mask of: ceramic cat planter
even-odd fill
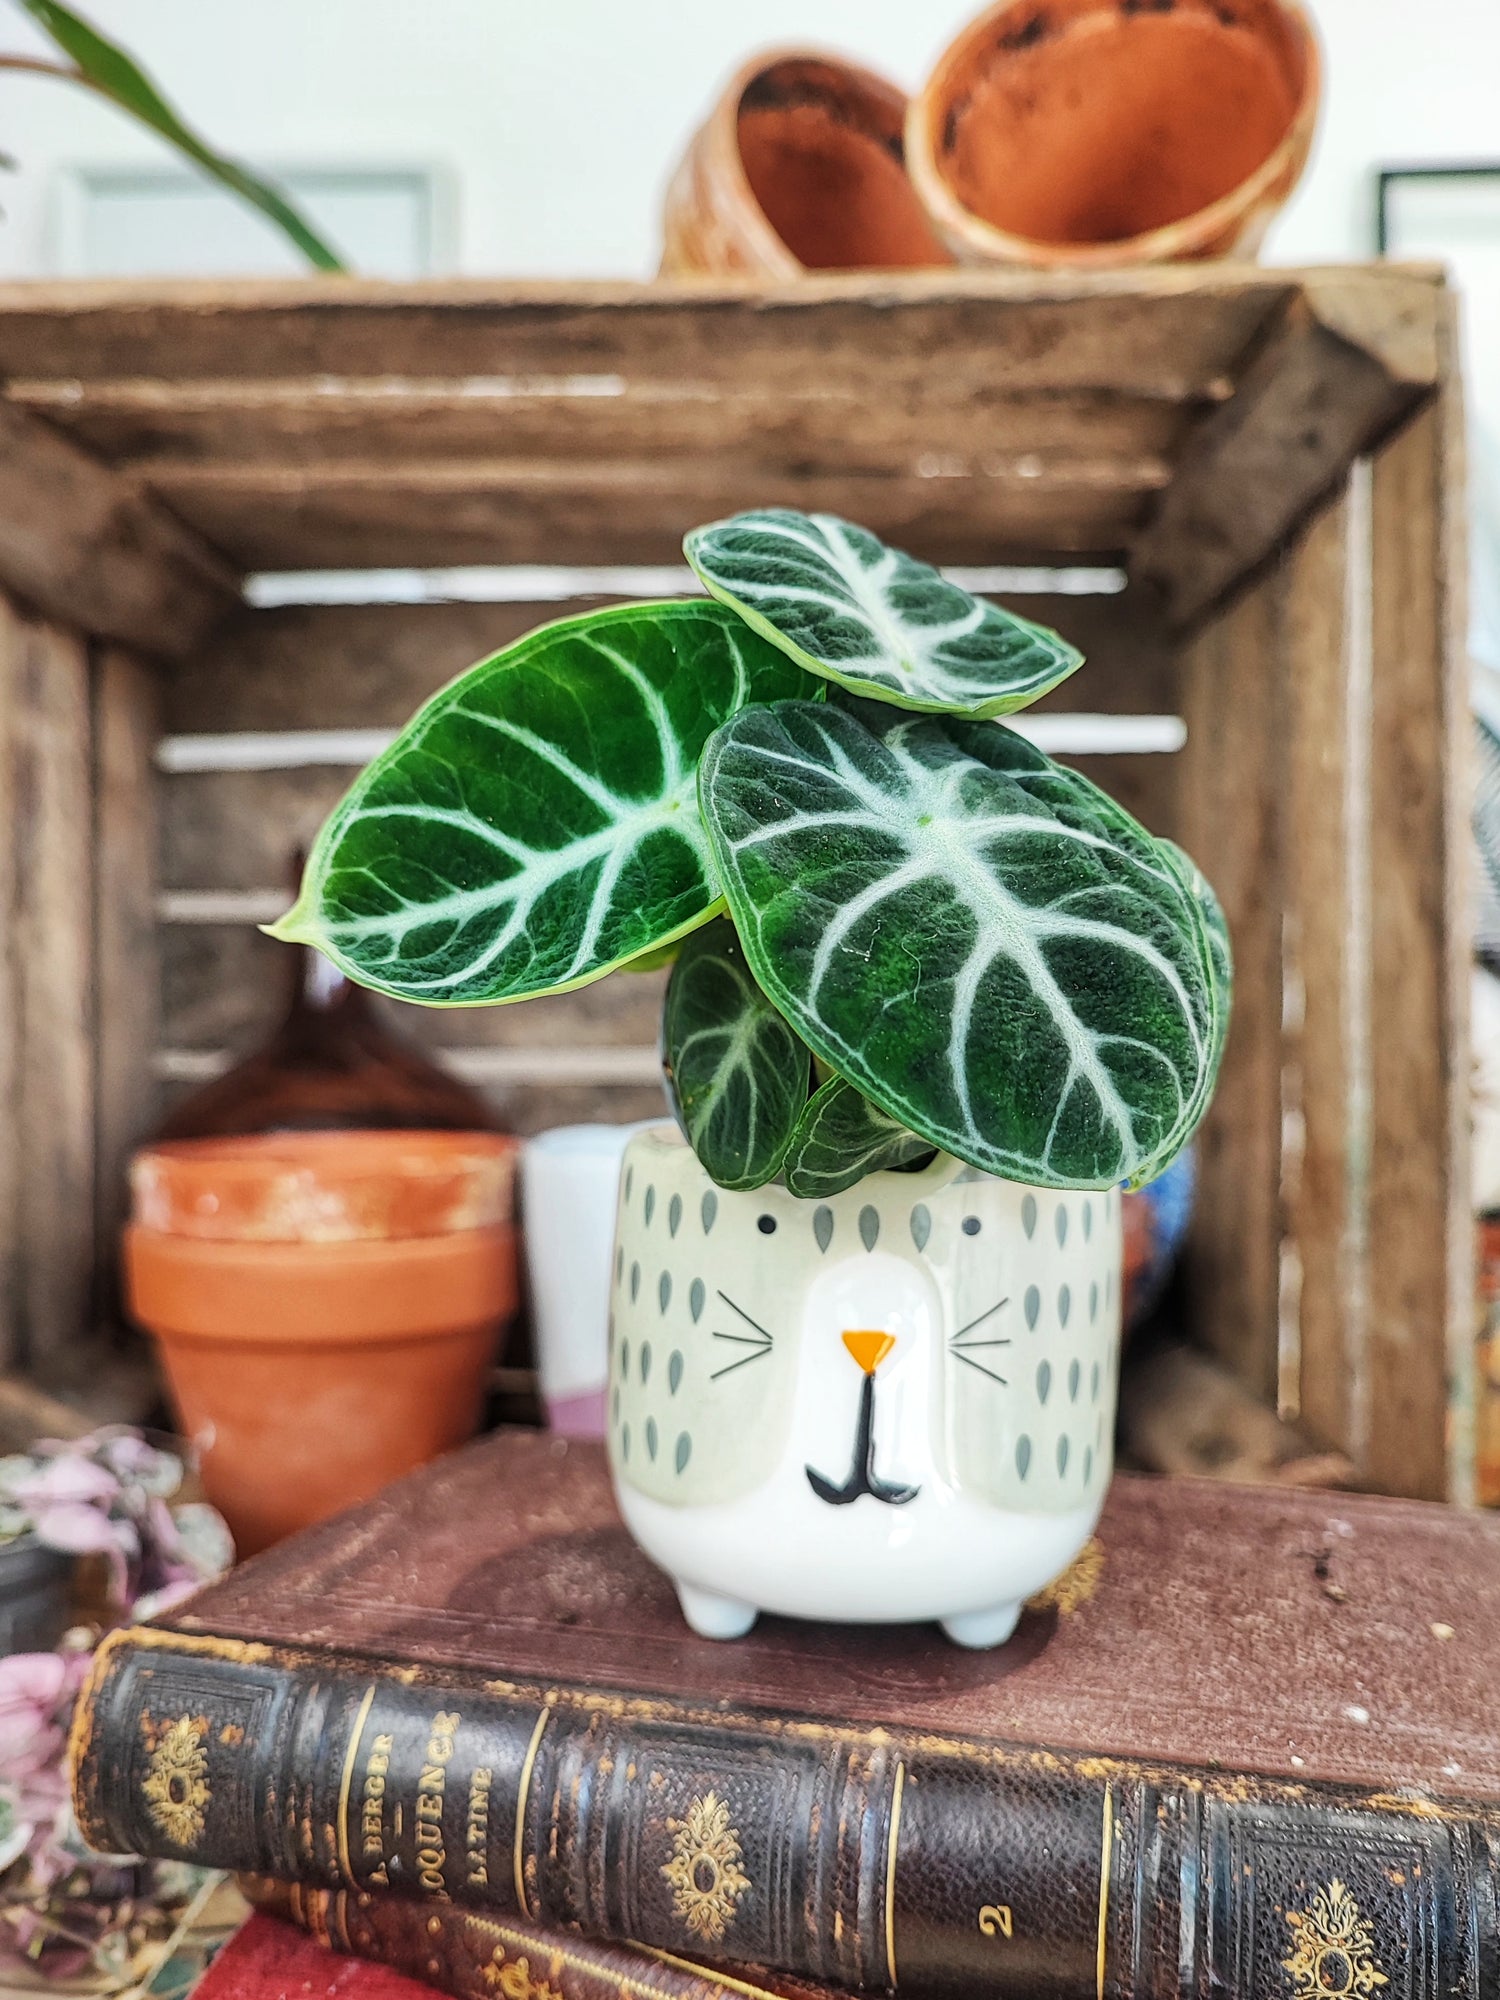
[[[673,1578],[688,1622],[705,1636],[738,1637],[762,1611],[851,1622],[938,1621],[957,1644],[990,1647],[1010,1636],[1025,1598],[1060,1573],[1090,1538],[1109,1482],[1119,1346],[1121,1235],[1119,1195],[1035,1190],[980,1174],[943,1154],[921,1172],[877,1172],[827,1202],[798,1199],[776,1184],[737,1194],[716,1189],[674,1127],[653,1125],[630,1141],[622,1174],[613,1283],[608,1442],[620,1508],[635,1539]]]

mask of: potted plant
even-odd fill
[[[662,1020],[665,1075],[680,1128],[642,1131],[625,1152],[614,1273],[609,1446],[625,1522],[674,1579],[691,1624],[724,1637],[745,1630],[759,1610],[847,1619],[939,1619],[958,1642],[987,1646],[1007,1637],[1025,1597],[1064,1568],[1091,1534],[1108,1479],[1119,1318],[1120,1188],[1157,1175],[1185,1145],[1209,1102],[1228,1021],[1230,949],[1214,896],[1187,857],[1001,723],[1082,664],[1072,647],[839,519],[770,509],[695,530],[685,547],[709,599],[630,605],[545,625],[439,692],[356,782],[317,838],[297,904],[273,934],[319,946],[353,978],[425,1005],[514,1001],[675,958]]]

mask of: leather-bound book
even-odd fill
[[[359,1891],[391,1890],[682,1956],[766,1964],[829,1984],[979,2000],[1326,2000],[1495,2000],[1500,1983],[1500,1519],[1392,1500],[1170,1480],[1116,1479],[1094,1545],[1000,1650],[966,1653],[924,1628],[840,1628],[764,1619],[745,1640],[717,1645],[686,1630],[669,1585],[620,1527],[600,1447],[502,1431],[246,1564],[156,1625],[115,1634],[102,1649],[74,1729],[79,1821],[93,1843]]]
[[[319,1944],[441,1990],[456,2000],[839,2000],[833,1990],[753,1966],[721,1971],[679,1956],[560,1935],[519,1919],[500,1919],[457,1908],[445,1909],[390,1892],[329,1889],[242,1875],[239,1887],[258,1912],[293,1924]],[[278,1957],[277,2000],[292,1991],[294,1942],[273,1932],[271,1945]],[[199,1989],[198,2000],[272,2000],[271,1994],[240,1984],[232,1994],[212,1995]],[[346,1991],[344,2000],[421,2000],[418,1993]],[[316,1980],[316,1958],[305,1961],[305,1969]]]

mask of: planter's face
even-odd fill
[[[1065,1514],[1097,1503],[1108,1480],[1119,1328],[1120,1206],[1117,1194],[1053,1194],[995,1181],[942,1156],[921,1174],[878,1174],[826,1204],[802,1201],[773,1186],[743,1195],[714,1190],[677,1134],[656,1127],[632,1141],[622,1179],[611,1336],[610,1450],[623,1485],[668,1505],[696,1508],[774,1492],[814,1532],[839,1520],[913,1521],[959,1497],[1016,1514]]]

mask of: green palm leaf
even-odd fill
[[[767,999],[751,975],[733,924],[719,917],[686,939],[669,982],[663,1016],[663,1062],[669,1093],[681,1127],[711,1179],[727,1189],[751,1189],[765,1184],[779,1172],[808,1094],[812,1064],[809,1051]]]
[[[390,747],[359,778],[318,835],[296,905],[270,934],[320,948],[353,979],[400,998],[436,1005],[480,1005],[575,987],[689,932],[713,914],[722,894],[699,811],[695,781],[700,752],[715,728],[747,703],[815,693],[819,685],[722,607],[707,601],[628,605],[553,623],[470,670],[428,702]]]
[[[1009,1179],[1059,1187],[1098,1188],[1151,1177],[1181,1148],[1202,1112],[1220,1038],[1220,998],[1203,915],[1172,857],[1102,791],[997,725],[897,718],[877,734],[843,709],[794,701],[736,715],[705,750],[699,786],[727,900],[757,981],[817,1055],[901,1125],[975,1166]]]
[[[19,0],[20,5],[36,20],[77,67],[75,80],[94,90],[149,127],[211,177],[269,218],[317,268],[337,273],[345,268],[341,259],[273,184],[218,154],[186,125],[130,56],[71,9],[51,0]]]
[[[855,692],[913,711],[958,713],[979,718],[1015,712],[1056,686],[1081,664],[1083,655],[1056,634],[963,591],[930,566],[882,543],[866,530],[833,516],[774,509],[748,512],[695,530],[684,541],[687,558],[708,589],[808,669]]]

